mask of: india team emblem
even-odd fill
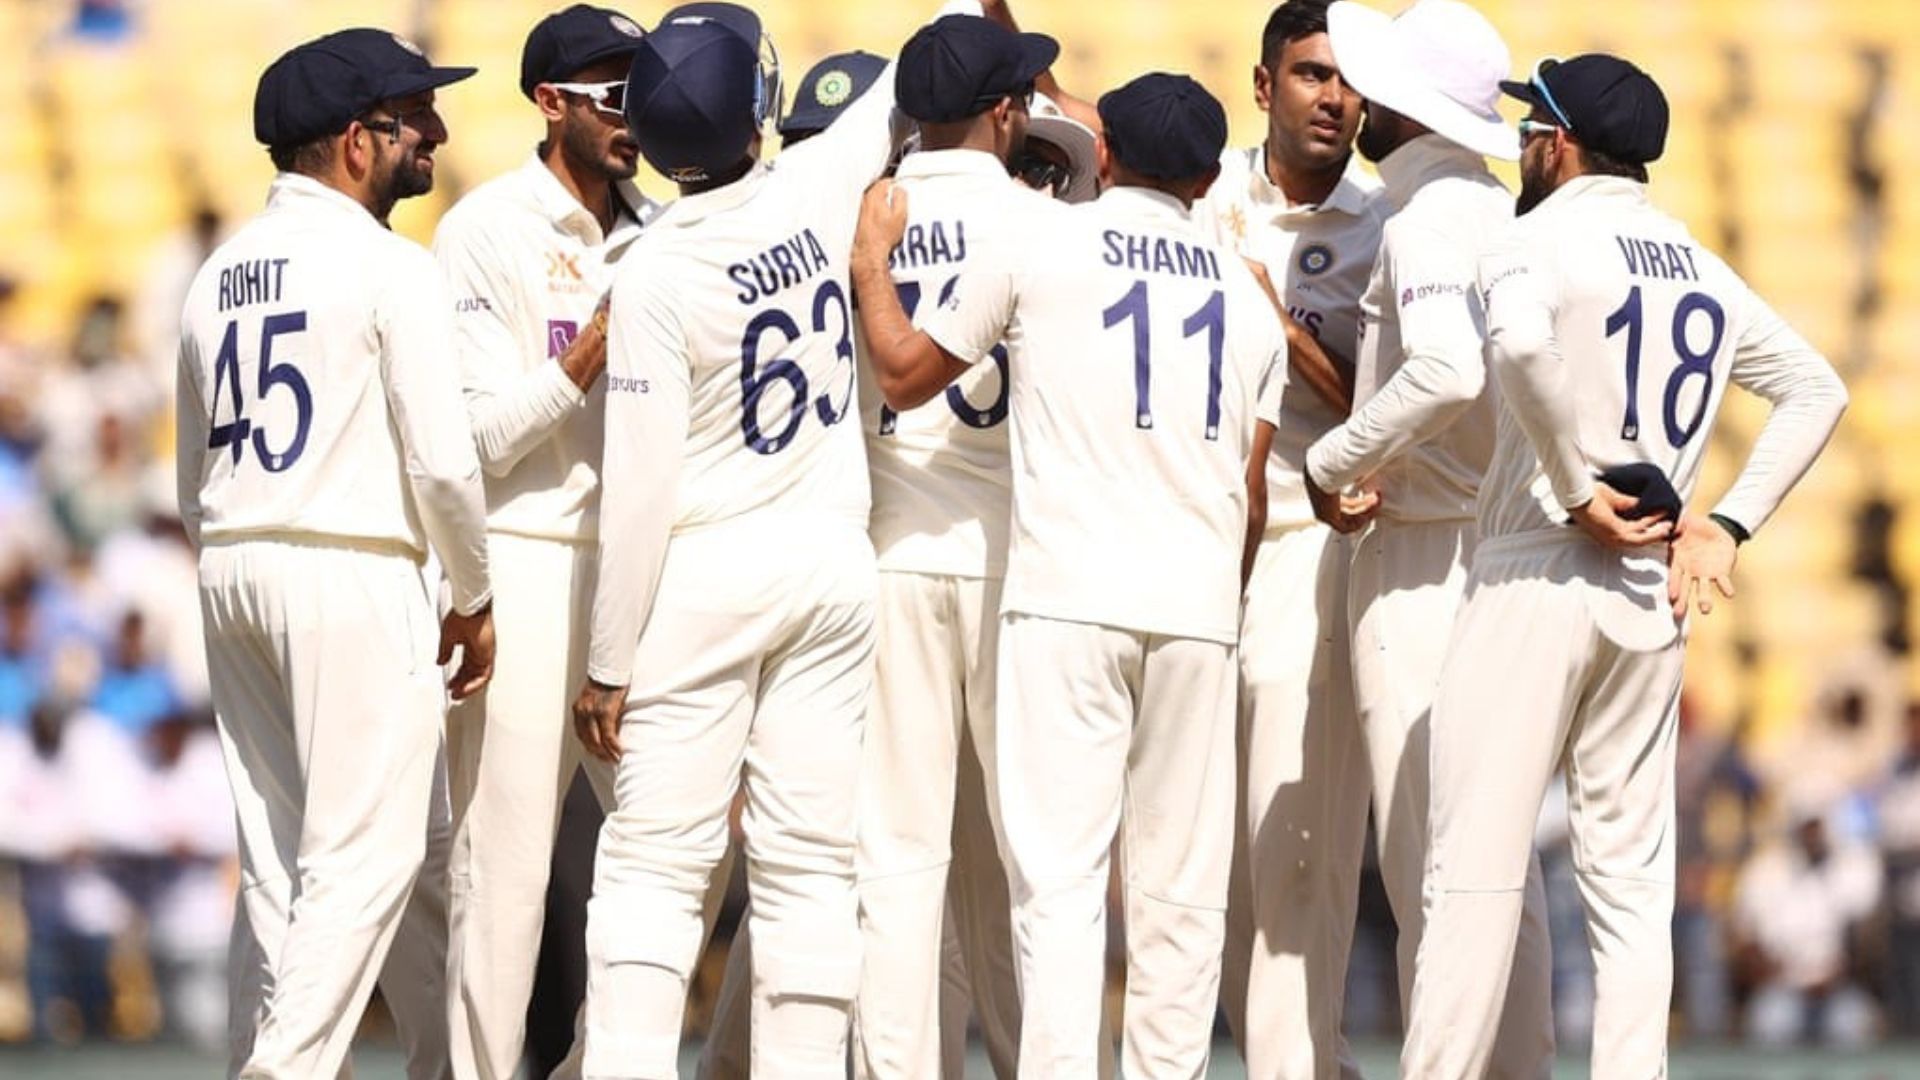
[[[850,73],[836,69],[823,74],[816,86],[815,95],[817,102],[822,106],[832,108],[843,104],[852,96],[854,85]]]
[[[1323,244],[1313,244],[1303,250],[1296,261],[1300,271],[1309,276],[1316,276],[1324,273],[1332,267],[1334,259],[1331,249]]]

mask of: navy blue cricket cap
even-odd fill
[[[778,129],[781,135],[787,137],[818,132],[829,126],[847,106],[867,92],[888,63],[884,57],[862,51],[854,51],[826,57],[807,72],[797,88],[792,109],[780,123]]]
[[[700,181],[738,164],[746,157],[753,138],[765,117],[769,89],[761,73],[758,19],[745,9],[728,4],[704,3],[675,8],[638,46],[630,69],[623,111],[643,156],[656,171],[676,182]]]
[[[1227,121],[1223,106],[1205,87],[1188,76],[1151,72],[1101,96],[1097,104],[1109,153],[1130,170],[1151,179],[1179,181],[1201,178],[1218,165],[1227,140]]]
[[[519,86],[524,95],[531,99],[538,84],[570,81],[582,70],[599,61],[615,58],[631,58],[645,33],[636,22],[618,11],[581,4],[575,4],[542,19],[530,32],[522,50]]]
[[[1501,81],[1501,89],[1511,97],[1547,110],[1581,144],[1627,164],[1644,164],[1661,158],[1669,127],[1670,114],[1667,99],[1655,81],[1636,65],[1610,54],[1583,54],[1564,61],[1542,60],[1528,82]]]
[[[274,61],[259,78],[254,99],[254,132],[256,140],[269,147],[292,147],[344,131],[349,123],[381,102],[435,89],[471,77],[475,67],[433,67],[418,47],[387,30],[356,28],[335,32],[294,47]]]
[[[1055,39],[1043,34],[1017,33],[987,19],[968,15],[948,15],[922,27],[902,46],[895,74],[895,96],[901,111],[915,120],[934,123],[963,121],[991,109],[999,100],[1023,92],[1056,61],[1061,47]]]

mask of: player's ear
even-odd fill
[[[549,83],[539,83],[534,88],[534,103],[544,118],[549,122],[558,122],[564,118],[566,110],[566,100],[563,92]]]
[[[1266,112],[1271,108],[1272,92],[1272,73],[1263,61],[1255,64],[1252,71],[1255,103],[1261,112]]]
[[[1112,185],[1112,157],[1103,131],[1096,135],[1096,173],[1099,185],[1103,189]]]

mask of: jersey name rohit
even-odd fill
[[[288,257],[247,260],[221,270],[219,278],[217,311],[224,312],[247,305],[277,301],[281,298],[286,266],[291,261]]]
[[[1199,244],[1191,244],[1165,236],[1144,236],[1129,234],[1116,229],[1107,229],[1101,234],[1105,245],[1104,262],[1108,265],[1143,272],[1220,281],[1221,275],[1217,253]]]
[[[829,267],[829,260],[825,249],[810,227],[779,245],[762,252],[741,263],[731,264],[726,273],[740,288],[737,298],[742,305],[749,305],[803,282]]]

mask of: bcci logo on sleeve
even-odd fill
[[[1333,251],[1325,244],[1313,244],[1303,250],[1297,260],[1298,269],[1305,275],[1316,276],[1326,273],[1334,263]]]
[[[830,108],[837,107],[843,104],[851,97],[853,90],[853,80],[849,73],[836,69],[823,74],[817,84],[815,92],[816,101],[822,106]]]

